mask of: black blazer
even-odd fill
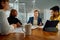
[[[19,19],[18,19],[14,17],[8,17],[7,19],[10,25],[13,24],[19,23],[18,22],[22,25],[22,24]]]
[[[28,23],[31,23],[33,26],[33,23],[34,17],[30,17]],[[41,17],[40,19],[39,16],[37,22],[38,20],[38,24],[36,25],[40,25],[40,23],[42,23]]]

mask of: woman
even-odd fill
[[[17,26],[13,26],[15,27],[13,28],[20,27],[22,24],[19,19],[15,18],[17,17],[17,11],[14,9],[12,9],[10,13],[10,16],[8,17],[8,21],[10,25],[15,25]]]
[[[51,20],[58,20],[59,22],[58,24],[60,24],[60,18],[59,7],[60,6],[55,6],[51,8],[50,7],[51,13],[50,21]],[[58,27],[57,25],[56,27]]]
[[[7,17],[5,12],[9,9],[9,0],[0,0],[0,34],[3,35],[7,35],[12,32],[12,27],[8,24]]]
[[[50,19],[53,20],[60,20],[59,17],[60,19],[59,7],[57,6],[53,6],[55,7],[50,8],[51,12],[51,16]]]
[[[30,24],[35,25],[41,26],[42,25],[42,21],[41,18],[38,17],[39,11],[38,10],[34,10],[34,17],[30,17],[28,23],[32,23]]]

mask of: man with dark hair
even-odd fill
[[[60,10],[59,6],[55,6],[51,8],[50,7],[51,13],[50,21],[51,20],[59,20],[60,22],[60,17],[59,8]],[[59,22],[59,24],[60,24],[60,23]]]

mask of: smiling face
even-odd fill
[[[59,16],[59,6],[55,6],[51,8],[50,7],[51,13],[51,15],[55,17]]]
[[[56,11],[51,10],[51,15],[54,16],[58,16],[60,14]]]

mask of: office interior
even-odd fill
[[[39,17],[42,18],[42,22],[45,23],[47,19],[48,21],[50,17],[50,8],[57,5],[60,6],[60,0],[10,0],[9,6],[10,4],[10,9],[16,9],[18,12],[18,17],[17,15],[18,19],[20,19],[23,24],[24,24],[25,22],[26,24],[29,19],[29,17],[35,16],[32,14],[34,14],[34,10],[37,9],[39,10]],[[8,11],[7,12],[7,16],[9,16],[9,14],[10,10]]]
[[[60,7],[60,0],[9,0],[9,5],[10,7],[9,10],[6,11],[7,17],[9,17],[11,9],[16,9],[18,13],[17,17],[22,22],[22,24],[26,24],[28,21],[29,20],[29,17],[33,17],[34,16],[34,11],[35,9],[39,10],[39,16],[42,19],[42,22],[44,26],[45,22],[50,19],[50,16],[51,16],[50,9],[51,7],[56,6],[56,5]],[[27,37],[24,40],[40,40],[41,39],[41,40],[54,40],[55,39],[55,40],[59,40],[60,39],[60,35],[59,34],[60,34],[60,32],[58,34],[59,36],[57,36],[55,35],[56,33],[52,33],[52,34],[48,33],[47,32],[43,33],[40,29],[40,32],[36,30],[36,31],[35,30],[32,37]],[[11,36],[6,36],[5,38],[3,36],[2,37],[0,37],[0,40],[3,37],[3,40],[6,39],[7,40],[11,39],[11,40],[23,40],[23,39],[20,39],[20,38],[23,38],[23,36],[20,34],[20,37],[19,34],[17,34],[17,33],[20,33],[21,31],[19,31],[19,29],[17,29],[17,33],[15,35],[13,34]],[[50,36],[47,36],[50,35]],[[60,27],[59,28],[60,28]],[[41,34],[41,35],[40,35]],[[42,38],[41,38],[42,37]],[[49,38],[48,38],[49,37]],[[56,38],[56,39],[55,38]]]

